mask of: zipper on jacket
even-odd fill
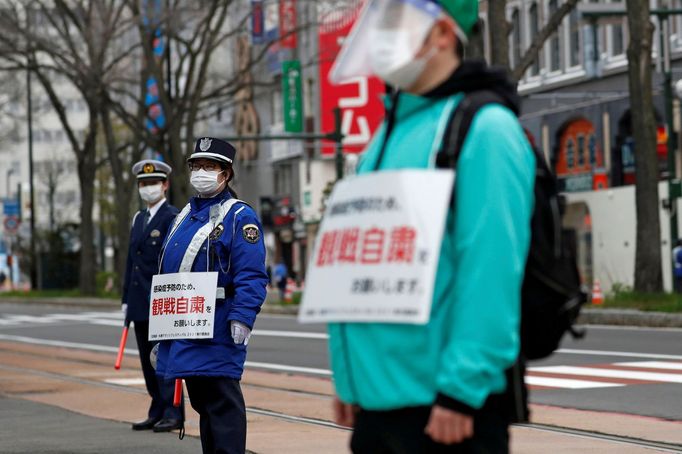
[[[343,322],[339,324],[342,349],[345,363],[346,363],[347,372],[349,388],[352,395],[352,400],[357,401],[358,396],[351,371],[350,358],[349,359],[347,340],[346,326]]]

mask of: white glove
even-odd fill
[[[231,335],[235,344],[241,344],[248,345],[249,340],[251,335],[251,330],[243,323],[235,320],[231,320],[230,323],[231,331]]]
[[[150,353],[150,362],[154,370],[156,370],[159,347],[159,343],[155,344]]]
[[[128,305],[124,303],[124,304],[121,305],[121,309],[124,316],[124,319],[127,315],[127,311]]]

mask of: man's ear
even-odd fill
[[[455,49],[459,40],[459,38],[455,31],[456,25],[453,19],[448,16],[441,16],[435,23],[432,29],[431,35],[431,39],[433,39],[433,45],[440,49],[447,49],[451,48]]]

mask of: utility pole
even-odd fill
[[[35,218],[36,214],[34,185],[33,136],[32,100],[31,79],[31,70],[29,66],[26,72],[27,96],[28,149],[29,171],[29,184],[30,188],[29,199],[29,203],[31,208],[30,225],[30,281],[32,290],[37,288],[37,267],[35,228]],[[30,29],[30,11],[27,11],[27,29]]]

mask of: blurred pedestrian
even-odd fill
[[[276,283],[280,293],[280,300],[284,301],[285,297],[288,275],[288,270],[286,265],[281,259],[275,266],[274,274]]]
[[[673,260],[675,282],[674,283],[674,289],[676,293],[682,293],[682,239],[678,239],[676,242],[676,245],[672,252]]]
[[[173,407],[174,381],[158,378],[150,361],[150,353],[155,343],[148,341],[151,284],[152,276],[158,272],[158,264],[162,243],[173,220],[178,213],[178,209],[168,203],[165,196],[169,186],[168,179],[172,169],[168,164],[157,160],[142,160],[133,166],[132,171],[136,178],[139,194],[146,207],[135,215],[131,229],[123,291],[122,304],[126,319],[133,322],[145,384],[148,392],[152,399],[146,420],[132,424],[132,430],[153,430],[157,432],[165,432],[181,428],[184,420],[184,407],[177,408]]]
[[[251,207],[238,199],[229,185],[234,176],[233,164],[236,152],[235,148],[227,142],[213,138],[201,138],[189,158],[190,182],[197,194],[180,213],[165,243],[161,266],[161,274],[183,272],[202,273],[207,271],[218,273],[213,339],[183,339],[161,342],[158,355],[157,372],[168,379],[184,378],[192,407],[200,414],[200,432],[203,453],[244,453],[246,444],[246,409],[240,386],[251,331],[266,295],[267,276],[265,268],[265,249],[260,221]]]
[[[363,155],[357,171],[360,175],[385,170],[432,168],[452,126],[452,114],[465,93],[482,90],[495,92],[503,102],[482,107],[474,117],[457,162],[453,204],[449,208],[436,276],[429,321],[423,324],[335,322],[329,325],[331,366],[338,397],[333,404],[337,423],[354,428],[351,444],[354,453],[506,453],[509,445],[505,371],[516,363],[520,348],[520,291],[529,244],[535,165],[534,156],[516,116],[518,99],[514,86],[503,73],[488,69],[483,62],[463,61],[463,45],[478,19],[478,0],[371,0],[339,55],[332,73],[333,77],[352,77],[374,72],[395,90],[384,125]]]

